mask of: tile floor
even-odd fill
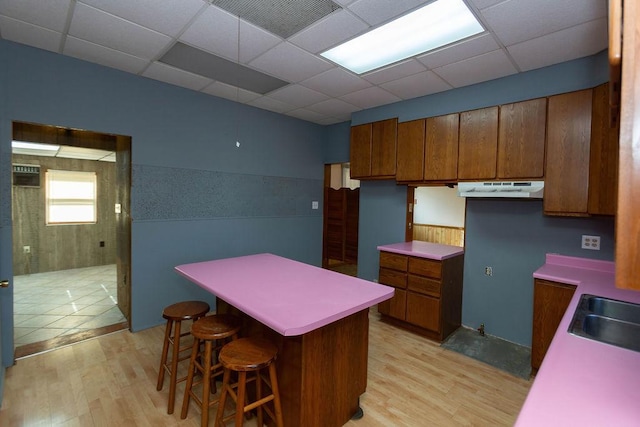
[[[116,264],[25,275],[14,277],[14,343],[15,347],[78,332],[112,325],[126,320],[117,306],[116,279]]]

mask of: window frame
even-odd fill
[[[47,169],[45,173],[45,225],[49,226],[62,225],[85,225],[96,224],[98,219],[98,196],[97,171],[75,171],[55,169]],[[92,198],[62,197],[51,197],[52,182],[66,180],[80,184],[88,183],[92,184]],[[87,206],[91,206],[93,210],[93,216],[92,220],[81,220],[84,218],[75,217],[67,221],[51,220],[51,207],[70,206],[70,207]]]

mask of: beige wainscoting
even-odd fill
[[[460,246],[464,246],[464,228],[460,227],[454,227],[424,224],[419,224],[413,223],[413,240],[416,240],[449,245]]]

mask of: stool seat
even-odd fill
[[[227,420],[235,419],[235,427],[241,427],[244,422],[244,415],[255,409],[257,413],[257,426],[263,426],[263,409],[275,423],[276,427],[283,427],[283,420],[275,365],[278,349],[272,342],[260,337],[238,339],[225,345],[220,352],[219,360],[224,368],[223,384],[216,417],[215,427],[222,427]],[[235,403],[235,413],[229,416],[224,416],[225,405],[227,396],[230,396]],[[248,402],[246,385],[250,382],[255,382],[255,398],[254,402]],[[231,384],[231,372],[237,372],[238,380],[236,384]],[[272,389],[270,394],[263,396],[263,384]],[[261,372],[268,369],[268,377]],[[273,409],[268,405],[272,401]]]
[[[181,347],[180,342],[181,338],[189,335],[189,332],[181,332],[181,321],[195,320],[204,316],[209,312],[210,308],[208,303],[201,301],[183,301],[164,307],[162,315],[167,321],[165,331],[163,347],[160,364],[157,386],[158,391],[162,390],[164,383],[165,372],[169,373],[170,377],[168,409],[167,410],[168,414],[172,414],[174,410],[176,383],[186,380],[186,377],[181,378],[177,378],[178,363],[183,360],[187,360],[189,356],[180,357],[181,353],[191,348],[191,346]],[[172,356],[170,362],[167,362],[169,350],[169,346],[172,346]]]
[[[238,317],[228,314],[216,314],[203,317],[194,322],[191,329],[191,333],[194,337],[181,414],[182,419],[186,419],[191,398],[195,400],[201,410],[201,427],[208,427],[209,408],[218,402],[218,399],[211,399],[209,394],[216,393],[215,377],[223,375],[223,369],[218,360],[217,353],[229,339],[235,340],[240,329],[241,322]],[[194,388],[202,383],[202,395],[198,396]],[[201,374],[201,380],[194,381],[196,371]],[[202,345],[204,342],[204,349],[201,349]]]

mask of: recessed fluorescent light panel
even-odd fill
[[[322,56],[358,74],[364,73],[401,60],[444,46],[484,31],[482,26],[466,5],[463,0],[438,0],[419,9],[327,51],[321,53]]]
[[[21,149],[37,150],[46,151],[53,151],[57,152],[60,147],[61,146],[49,144],[34,143],[12,140],[12,148]]]

